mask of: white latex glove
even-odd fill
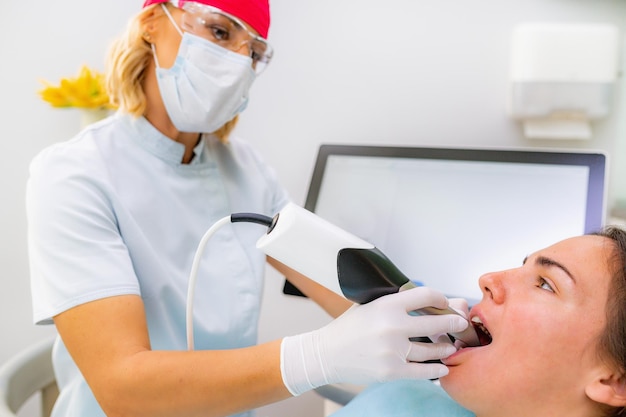
[[[462,298],[450,298],[448,299],[449,305],[449,307],[454,309],[461,314],[466,318],[468,317],[469,313],[469,309],[468,302],[466,299]]]
[[[469,315],[469,308],[467,300],[463,298],[448,298],[449,307],[455,310],[462,315],[466,320]],[[430,339],[434,342],[443,343],[454,343],[455,347],[458,349],[466,347],[466,344],[460,340],[457,339],[453,342],[450,338],[448,334],[442,332],[442,334],[430,336]]]
[[[367,304],[353,306],[342,315],[321,329],[283,339],[281,349],[281,370],[284,384],[293,395],[298,395],[316,387],[332,383],[366,384],[397,379],[435,379],[447,374],[448,370],[443,364],[419,362],[444,358],[455,352],[456,348],[449,343],[428,343],[410,342],[409,337],[424,337],[445,333],[463,331],[468,325],[468,321],[457,315],[408,315],[409,311],[427,307],[446,308],[449,302],[442,293],[425,287],[419,287],[379,298]]]

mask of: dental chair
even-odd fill
[[[16,417],[19,410],[35,393],[40,393],[41,399],[41,417],[49,417],[53,406],[58,395],[58,391],[53,370],[51,355],[54,337],[34,344],[11,358],[0,366],[0,417]]]

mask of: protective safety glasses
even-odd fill
[[[248,30],[243,22],[239,19],[214,7],[194,2],[185,2],[182,8],[184,12],[182,18],[182,29],[193,34],[234,52],[240,52],[245,46],[248,55],[252,58],[254,71],[258,74],[262,72],[270,61],[273,55],[273,50],[266,40]]]

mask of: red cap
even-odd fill
[[[248,24],[261,35],[260,36],[266,39],[268,34],[270,22],[269,0],[193,0],[197,3],[213,6],[242,20]],[[169,2],[167,0],[144,0],[144,8],[150,5]],[[178,4],[180,8],[186,2],[191,0],[179,0]]]

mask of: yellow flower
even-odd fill
[[[46,86],[38,92],[43,100],[49,103],[54,107],[74,107],[94,109],[111,109],[115,107],[109,103],[109,98],[104,85],[104,74],[91,70],[88,66],[83,66],[80,70],[78,76],[74,78],[64,78],[60,80],[60,85],[55,86],[46,81],[40,81]]]

